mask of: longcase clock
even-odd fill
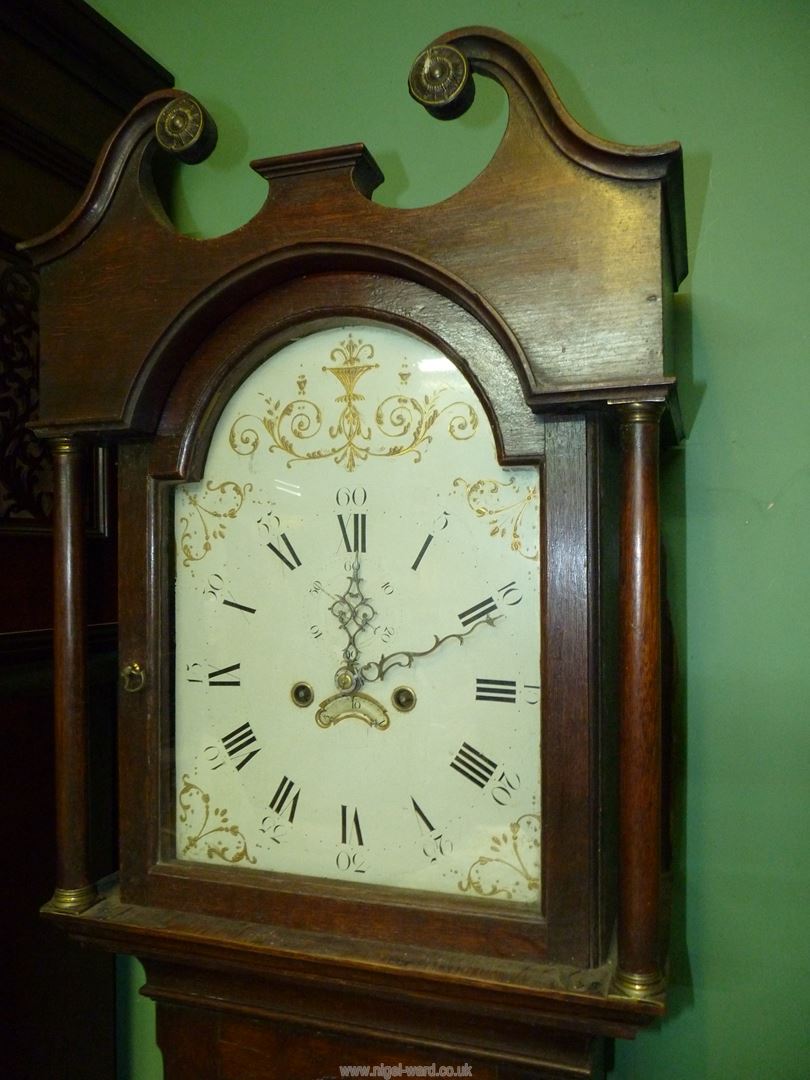
[[[670,346],[671,294],[685,274],[681,157],[677,143],[639,149],[598,141],[570,119],[538,64],[515,40],[478,27],[444,34],[414,62],[409,93],[437,117],[449,119],[471,106],[475,74],[496,79],[509,95],[509,125],[491,164],[469,187],[439,205],[397,212],[370,201],[381,174],[362,144],[254,162],[271,191],[265,207],[239,231],[206,242],[178,236],[159,208],[150,167],[155,152],[200,161],[216,142],[213,123],[196,99],[169,89],[144,99],[108,143],[83,201],[60,229],[28,246],[41,274],[43,323],[39,434],[51,440],[56,468],[58,825],[58,883],[46,913],[76,938],[139,956],[145,965],[168,1077],[330,1077],[346,1063],[470,1064],[476,1078],[601,1077],[606,1039],[630,1036],[663,1013],[661,600],[657,486],[659,442],[681,437]],[[86,445],[118,443],[121,684],[118,703],[120,870],[116,879],[96,884],[88,877],[80,459]]]

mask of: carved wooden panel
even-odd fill
[[[4,260],[0,265],[0,516],[3,524],[47,525],[52,503],[52,474],[45,445],[26,426],[36,412],[38,389],[38,283],[35,273],[21,261]]]

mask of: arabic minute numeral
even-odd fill
[[[221,743],[218,745],[211,744],[205,747],[202,752],[203,756],[210,765],[212,772],[224,765],[223,751]]]
[[[209,596],[216,600],[218,599],[218,594],[224,586],[224,579],[220,574],[216,573],[209,576],[206,586],[204,590],[204,595]]]
[[[436,862],[440,857],[444,857],[453,853],[453,844],[451,840],[443,835],[439,830],[436,830],[423,840],[422,851],[430,863]]]
[[[259,831],[271,842],[280,845],[289,831],[289,825],[284,821],[279,819],[274,815],[266,815],[262,820],[259,827]]]
[[[256,523],[259,529],[260,533],[263,533],[265,538],[275,534],[281,528],[281,521],[277,514],[269,512],[259,517]]]
[[[335,501],[338,506],[343,507],[353,506],[358,507],[365,506],[367,499],[367,489],[360,487],[355,488],[341,487],[336,493]]]
[[[338,853],[336,860],[336,865],[338,869],[344,872],[350,872],[358,874],[366,874],[366,862],[364,854],[360,851],[353,851],[342,848]]]
[[[524,699],[526,704],[534,706],[539,704],[541,688],[539,684],[524,684],[523,689],[525,693]]]
[[[494,784],[491,790],[491,794],[493,799],[498,805],[505,806],[511,801],[513,794],[520,788],[520,778],[518,774],[507,775],[506,771],[501,771]]]
[[[186,665],[186,681],[193,683],[203,683],[205,680],[202,674],[202,665],[198,662],[194,662]]]
[[[496,590],[500,595],[500,602],[507,606],[514,606],[518,604],[522,601],[522,594],[514,581],[500,587]]]

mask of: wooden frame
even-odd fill
[[[142,451],[122,448],[121,479],[123,515],[129,526],[121,534],[121,564],[143,570],[128,577],[123,593],[121,639],[123,656],[148,656],[145,667],[156,674],[146,692],[127,701],[127,733],[121,741],[123,848],[131,860],[122,867],[122,900],[308,929],[388,940],[403,933],[419,944],[452,939],[457,945],[493,954],[567,960],[587,968],[601,963],[590,914],[597,905],[596,882],[602,873],[590,845],[590,824],[600,813],[591,772],[599,723],[586,672],[598,670],[598,636],[588,614],[596,595],[596,575],[571,583],[570,562],[598,567],[594,496],[588,489],[598,470],[587,470],[588,432],[584,419],[568,418],[546,423],[527,409],[510,436],[520,452],[502,455],[506,463],[539,461],[546,475],[545,610],[548,614],[542,638],[556,643],[546,656],[543,684],[544,750],[544,819],[547,836],[545,919],[527,912],[470,910],[470,905],[427,896],[416,897],[398,890],[360,891],[330,883],[218,868],[171,863],[160,857],[161,837],[174,837],[170,778],[156,764],[171,761],[172,663],[171,612],[167,607],[174,559],[166,481],[197,478],[214,424],[232,389],[259,359],[304,332],[339,318],[390,320],[413,332],[417,327],[397,307],[410,308],[416,299],[401,281],[354,273],[348,278],[308,279],[279,298],[272,290],[222,325],[191,358],[164,411],[148,466]],[[459,363],[479,389],[492,381],[507,359],[464,312],[419,291],[419,330]],[[148,805],[163,805],[166,821],[148,817]],[[587,880],[588,904],[571,903]],[[307,896],[305,909],[289,905],[292,895]],[[307,312],[306,322],[289,321],[297,310]],[[542,453],[549,429],[550,453]],[[492,404],[484,398],[485,410],[493,416]]]
[[[238,232],[203,243],[176,236],[162,215],[149,171],[156,137],[199,161],[213,137],[200,104],[168,91],[146,99],[112,139],[82,204],[61,228],[32,247],[56,334],[44,343],[40,431],[61,446],[85,434],[123,441],[120,450],[121,660],[128,679],[120,699],[121,883],[97,900],[82,860],[81,827],[64,826],[61,877],[50,913],[70,912],[73,935],[135,952],[149,962],[149,994],[175,1005],[192,1001],[243,1015],[458,1050],[559,1076],[597,1076],[602,1036],[628,1035],[662,1011],[660,930],[660,585],[658,577],[657,449],[661,428],[677,436],[679,421],[667,345],[669,293],[685,272],[680,152],[676,144],[638,150],[594,140],[568,116],[536,61],[506,35],[474,28],[443,36],[415,66],[411,89],[437,65],[449,64],[463,90],[466,68],[501,81],[510,98],[510,119],[502,145],[482,177],[447,203],[398,214],[369,202],[380,173],[362,146],[343,147],[254,164],[272,186],[273,202]],[[233,388],[257,360],[304,330],[348,319],[391,321],[439,344],[469,377],[492,424],[503,462],[540,461],[544,480],[543,725],[544,915],[461,908],[452,901],[382,889],[363,894],[339,884],[173,863],[166,789],[170,766],[171,700],[168,495],[172,481],[198,476],[213,423]],[[82,825],[80,608],[70,602],[82,561],[74,548],[77,479],[68,469],[57,533],[68,568],[61,648],[74,673],[59,692],[66,759],[64,816]],[[353,988],[338,1018],[332,996],[340,985]],[[455,90],[445,102],[431,97],[430,110],[460,108]],[[504,237],[527,237],[515,258]],[[93,296],[93,330],[87,324],[86,297]],[[611,944],[618,909],[618,950]]]

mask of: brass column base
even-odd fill
[[[637,974],[619,971],[614,976],[613,986],[614,990],[626,996],[639,999],[653,997],[663,992],[666,986],[666,980],[660,972],[644,973]]]
[[[81,913],[93,906],[98,900],[97,888],[93,883],[76,889],[68,889],[56,888],[52,897],[47,906],[53,910],[66,913],[77,914]]]

